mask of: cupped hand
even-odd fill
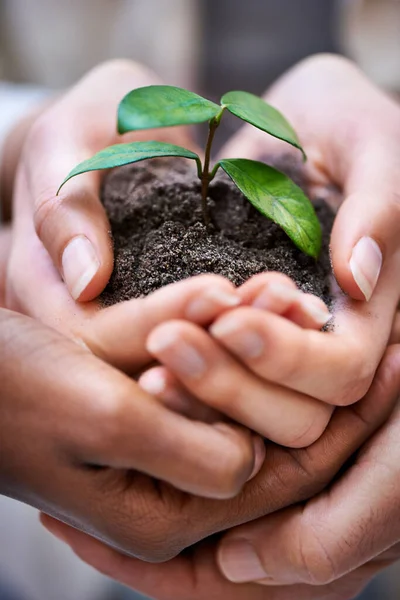
[[[282,111],[294,126],[308,155],[304,171],[306,182],[314,196],[320,192],[324,195],[324,187],[336,186],[344,198],[335,221],[332,237],[332,258],[335,275],[342,289],[354,299],[369,300],[375,292],[380,295],[383,288],[388,287],[388,278],[399,265],[400,245],[399,197],[400,167],[400,108],[397,102],[372,84],[352,62],[334,55],[317,55],[302,62],[282,76],[266,95],[266,99]],[[282,151],[282,143],[272,141],[257,130],[246,127],[227,143],[222,154],[236,154],[239,150],[252,157],[271,158],[271,151]],[[289,150],[292,157],[302,158]]]
[[[231,498],[260,470],[265,455],[264,442],[249,432],[210,413],[202,422],[178,412],[147,394],[131,376],[150,364],[151,358],[146,351],[144,341],[154,324],[166,318],[183,317],[187,311],[197,311],[199,321],[218,308],[218,291],[224,299],[224,282],[214,282],[212,296],[208,295],[209,284],[202,278],[196,282],[182,283],[178,292],[179,300],[166,288],[146,299],[121,306],[116,320],[113,308],[102,311],[94,328],[87,327],[78,344],[35,320],[0,308],[0,377],[1,381],[0,426],[0,492],[33,505],[97,535],[122,549],[157,557],[157,552],[174,552],[178,540],[163,541],[152,522],[162,524],[161,512],[166,511],[170,500],[179,513],[185,500],[185,492],[211,498]],[[132,324],[135,335],[124,332],[127,319]],[[197,538],[198,532],[194,526],[190,534]],[[105,356],[106,362],[93,354]]]
[[[331,487],[307,502],[280,512],[248,525],[233,530],[224,537],[218,550],[218,560],[221,570],[230,581],[241,582],[257,580],[264,585],[281,586],[311,585],[322,593],[325,588],[340,587],[343,580],[355,580],[364,573],[367,579],[400,558],[400,511],[399,507],[400,455],[399,443],[400,411],[398,405],[389,420],[360,451],[345,472]],[[384,387],[394,385],[399,389],[400,355],[400,346],[391,346],[376,382],[379,402]]]
[[[115,60],[97,67],[67,92],[45,108],[30,126],[20,155],[14,186],[13,219],[13,238],[7,278],[7,301],[10,308],[41,319],[52,325],[67,328],[64,324],[93,313],[93,305],[77,305],[73,300],[85,302],[95,299],[107,283],[113,269],[113,251],[108,220],[99,197],[102,175],[95,171],[68,183],[56,197],[57,189],[70,170],[78,163],[106,146],[119,141],[116,129],[117,107],[122,97],[133,88],[158,83],[158,78],[144,67],[127,60]],[[194,146],[184,127],[126,135],[126,140],[160,139],[188,147]]]
[[[306,447],[316,441],[322,434],[332,414],[333,407],[312,397],[305,392],[294,390],[282,373],[298,348],[300,338],[305,346],[308,337],[319,330],[331,317],[324,303],[316,297],[299,291],[292,280],[280,273],[265,273],[252,278],[236,291],[238,302],[244,304],[242,308],[231,306],[215,318],[209,329],[212,335],[197,324],[186,320],[171,320],[160,324],[151,331],[147,344],[148,351],[163,365],[145,373],[140,382],[147,391],[162,398],[174,395],[184,397],[190,395],[272,441],[290,447]],[[237,343],[235,357],[217,342],[221,323],[228,321],[236,329],[246,327],[245,315],[252,318],[254,330]],[[264,373],[260,367],[264,347],[262,338],[269,323],[275,326],[275,337],[282,342],[278,351],[269,342],[268,349],[270,365],[268,373]],[[304,365],[301,375],[303,379],[312,366]],[[286,332],[293,329],[298,337],[293,339]],[[321,333],[321,345],[326,334]]]
[[[324,492],[316,499],[232,530],[219,544],[218,538],[210,538],[162,565],[149,564],[123,554],[94,538],[48,517],[43,517],[43,523],[52,532],[71,546],[79,557],[102,572],[143,593],[160,600],[215,600],[226,597],[235,600],[348,600],[356,595],[373,575],[400,556],[397,546],[366,564],[364,559],[376,557],[378,552],[389,547],[397,537],[398,512],[395,486],[397,453],[388,456],[396,445],[395,426],[398,416],[393,416],[367,444],[354,464],[340,476],[331,491]],[[203,533],[211,534],[230,527],[234,521],[256,519],[259,511],[270,513],[277,510],[282,503],[295,504],[301,496],[312,497],[329,483],[345,461],[378,424],[377,416],[391,411],[396,403],[400,381],[400,347],[392,347],[386,354],[368,396],[353,407],[337,409],[322,439],[306,450],[286,450],[268,443],[265,464],[257,477],[247,484],[241,495],[236,499],[216,502],[186,497],[186,501],[180,504],[179,516],[174,516],[174,504],[170,496],[164,495],[164,500],[169,503],[170,528],[182,532],[182,523],[197,524],[204,510]],[[239,543],[248,537],[260,557],[255,561],[247,549],[240,551]],[[276,587],[249,583],[255,578],[276,577]],[[384,529],[369,529],[370,522],[376,526],[386,524]],[[344,576],[333,581],[333,569]],[[371,501],[378,510],[371,512]]]
[[[367,80],[353,64],[342,58],[322,54],[306,60],[284,75],[266,95],[266,99],[284,113],[296,129],[308,156],[308,162],[303,165],[300,153],[294,149],[287,150],[282,143],[247,125],[232,138],[221,152],[221,156],[239,156],[280,163],[280,157],[286,152],[291,169],[295,171],[313,198],[324,197],[339,208],[332,234],[331,247],[334,272],[341,287],[349,296],[338,294],[333,331],[326,333],[304,330],[276,316],[240,308],[220,317],[211,330],[216,340],[255,374],[271,383],[286,386],[295,392],[308,395],[330,404],[348,404],[361,398],[366,392],[387,345],[400,294],[400,236],[399,201],[400,175],[400,107]]]
[[[73,331],[74,342],[30,319],[4,310],[0,312],[2,401],[1,436],[1,470],[2,492],[31,504],[86,532],[123,552],[151,560],[167,559],[194,543],[228,527],[253,519],[305,498],[322,489],[354,451],[386,418],[392,407],[392,398],[387,397],[379,405],[367,402],[363,419],[363,405],[336,414],[323,439],[308,452],[289,451],[267,443],[266,449],[260,440],[200,404],[181,407],[167,398],[157,401],[140,389],[130,376],[150,367],[151,359],[145,343],[151,330],[167,320],[188,318],[202,327],[213,321],[220,312],[239,300],[230,282],[215,276],[204,276],[164,288],[145,299],[129,302],[100,311]],[[263,463],[265,452],[267,456],[256,486],[251,481],[235,499],[221,500],[238,494],[246,481],[254,478]]]

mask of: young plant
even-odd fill
[[[187,90],[171,86],[156,85],[136,89],[127,94],[120,103],[118,111],[118,133],[122,134],[133,131],[209,122],[209,130],[203,163],[196,153],[176,145],[155,141],[118,144],[106,148],[74,168],[65,179],[58,190],[72,177],[89,171],[112,168],[152,158],[171,156],[195,160],[201,185],[201,197],[204,223],[209,224],[207,198],[209,185],[220,167],[229,176],[248,200],[265,216],[281,226],[297,247],[310,256],[317,258],[321,245],[321,228],[312,204],[299,187],[289,178],[275,169],[261,162],[240,158],[219,160],[214,166],[210,167],[212,142],[225,110],[256,127],[292,145],[301,151],[305,161],[306,156],[295,132],[280,112],[255,95],[240,91],[232,91],[223,96],[219,105]]]

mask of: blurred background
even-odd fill
[[[311,54],[322,52],[342,53],[354,59],[371,78],[394,94],[400,94],[400,0],[0,0],[0,144],[12,122],[42,97],[71,85],[95,64],[114,57],[131,58],[149,65],[169,84],[185,86],[215,99],[230,89],[243,89],[257,93],[264,91],[276,77],[299,60]],[[36,511],[6,498],[0,498],[0,600],[130,600],[138,597],[80,563],[69,550],[39,527]],[[393,568],[373,583],[363,596],[363,600],[392,600],[399,597],[400,587],[397,582],[397,569]],[[235,122],[227,120],[220,140],[232,133]]]

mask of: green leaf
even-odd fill
[[[191,92],[181,88],[162,85],[154,85],[133,90],[124,97],[119,106],[118,113],[118,130],[120,134],[131,131],[180,125],[195,124],[205,122],[217,116],[222,111],[220,106]]]
[[[239,91],[232,91],[224,95],[221,100],[221,104],[233,114],[243,120],[264,131],[277,138],[287,142],[301,151],[306,161],[306,155],[300,143],[296,133],[292,127],[281,113],[276,109],[257,96],[247,92]]]
[[[199,172],[201,169],[201,162],[198,155],[182,147],[170,144],[152,141],[146,142],[138,142],[126,144],[119,144],[108,147],[104,149],[89,159],[77,165],[68,175],[62,183],[57,193],[69,179],[83,173],[96,170],[108,169],[152,158],[161,157],[181,157],[196,160]]]
[[[315,258],[319,255],[322,239],[321,227],[318,218],[310,201],[299,187],[290,179],[282,173],[260,162],[244,159],[225,159],[220,161],[220,166],[234,182],[249,201],[264,215],[280,225],[300,250]]]

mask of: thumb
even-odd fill
[[[305,505],[294,506],[229,532],[221,542],[218,558],[220,568],[228,580],[238,582],[257,581],[261,583],[290,585],[300,583],[315,585],[325,585],[368,562],[400,539],[400,529],[398,516],[399,476],[398,427],[399,411],[397,407],[388,423],[375,436],[372,441],[358,457],[356,463],[327,491],[311,500]],[[377,404],[397,397],[400,381],[400,346],[392,346],[388,350],[366,399]]]
[[[349,163],[345,187],[346,198],[339,210],[333,228],[331,242],[332,261],[336,278],[342,289],[354,299],[369,301],[374,293],[380,289],[392,295],[396,303],[400,292],[400,280],[392,276],[400,266],[400,158],[400,137],[393,136],[390,148],[388,141],[375,136],[375,140],[365,139],[364,149]],[[383,279],[389,284],[385,286]]]
[[[64,96],[40,116],[32,127],[25,145],[21,167],[18,172],[16,191],[17,203],[23,212],[32,212],[36,233],[59,270],[74,300],[87,301],[94,299],[104,288],[111,274],[113,265],[113,255],[109,223],[100,199],[101,177],[98,172],[85,174],[75,181],[71,181],[56,195],[60,184],[75,165],[90,157],[104,147],[117,142],[116,122],[117,106],[123,96],[133,88],[158,83],[157,77],[149,71],[130,61],[119,60],[106,63],[92,71]],[[173,135],[178,144],[181,136],[187,138],[186,132],[173,133],[167,130],[161,135],[167,139]]]

